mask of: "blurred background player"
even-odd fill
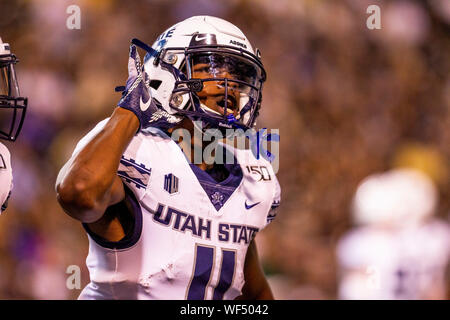
[[[129,77],[121,99],[111,118],[102,122],[79,142],[72,157],[61,170],[57,180],[58,199],[67,214],[82,222],[89,236],[90,249],[87,260],[91,281],[80,295],[80,299],[186,299],[191,300],[214,299],[273,299],[272,294],[259,261],[254,236],[275,218],[275,210],[280,202],[280,187],[270,163],[261,157],[257,159],[250,151],[226,146],[224,152],[232,155],[217,160],[231,159],[231,162],[194,162],[194,143],[204,147],[200,141],[183,140],[182,146],[170,138],[170,134],[174,128],[183,129],[193,137],[195,129],[200,135],[205,128],[224,129],[245,129],[253,128],[260,109],[262,86],[266,76],[258,50],[254,49],[240,29],[225,20],[209,16],[194,16],[167,29],[151,47],[136,39],[132,41],[128,65]],[[148,51],[142,68],[136,45]]]
[[[15,71],[15,65],[18,61],[15,55],[11,53],[10,47],[8,43],[3,43],[0,37],[0,139],[11,141],[15,141],[21,129],[24,120],[27,103],[27,98],[21,97]],[[0,213],[6,209],[8,200],[11,193],[12,185],[12,172],[10,154],[6,146],[0,142]]]
[[[422,172],[411,168],[398,168],[390,171],[369,176],[358,186],[353,202],[353,218],[357,226],[346,234],[338,243],[337,252],[339,267],[339,281],[338,298],[345,299],[446,299],[446,271],[448,266],[450,249],[450,231],[448,223],[434,217],[438,202],[438,192],[432,180]]]

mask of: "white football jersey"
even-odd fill
[[[238,150],[227,146],[228,150],[233,153],[237,164],[225,165],[230,174],[224,181],[218,183],[209,175],[188,161],[180,147],[161,130],[153,128],[144,133],[140,132],[133,138],[122,157],[118,172],[124,183],[127,197],[132,204],[135,217],[134,231],[119,242],[108,242],[95,235],[85,226],[90,243],[87,261],[91,281],[81,293],[79,299],[233,299],[240,295],[244,282],[244,263],[248,246],[256,234],[272,221],[275,216],[275,208],[280,204],[280,186],[269,162],[263,159],[256,159],[249,150]],[[78,143],[75,154],[106,124],[106,119]]]
[[[0,142],[0,215],[5,208],[6,210],[6,202],[10,194],[12,187],[12,170],[11,165],[10,154],[8,150],[5,145]]]
[[[450,231],[448,223],[437,220],[433,220],[425,224],[389,230],[372,227],[361,227],[351,231],[339,241],[337,249],[338,262],[341,270],[338,296],[342,299],[381,299],[385,300],[402,299],[446,299],[446,284],[445,273],[449,262],[450,252]]]

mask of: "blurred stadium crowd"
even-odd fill
[[[8,144],[12,155],[14,175],[14,189],[8,210],[0,219],[0,299],[75,299],[81,291],[66,289],[66,267],[77,264],[82,270],[82,288],[89,280],[85,260],[88,249],[88,240],[80,224],[65,215],[57,203],[54,188],[57,172],[69,157],[77,141],[99,121],[110,115],[120,96],[113,88],[126,81],[129,40],[136,37],[151,44],[167,27],[192,15],[206,14],[221,17],[239,26],[261,51],[268,75],[258,127],[280,128],[280,170],[278,175],[282,188],[282,206],[273,224],[257,237],[263,264],[278,299],[338,299],[339,270],[336,255],[337,241],[353,227],[351,211],[352,199],[358,185],[368,175],[398,166],[415,166],[429,174],[437,187],[439,198],[435,215],[448,222],[450,206],[450,2],[446,0],[415,1],[353,0],[331,1],[307,0],[235,0],[219,1],[197,0],[164,0],[132,1],[106,0],[2,0],[0,4],[0,35],[20,59],[17,71],[22,93],[29,98],[29,109],[22,134],[15,144]],[[367,8],[371,3],[381,6],[382,30],[366,29]],[[75,3],[81,7],[81,30],[68,30],[66,7]],[[443,299],[450,296],[448,287]]]

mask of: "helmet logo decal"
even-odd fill
[[[216,34],[200,34],[198,33],[193,36],[189,45],[190,46],[206,45],[210,45],[217,44]]]
[[[161,40],[159,40],[154,51],[148,53],[150,57],[154,57],[158,55],[158,54],[167,42],[166,38]]]
[[[170,29],[166,32],[162,33],[158,38],[157,41],[160,40],[167,38],[168,38],[172,37],[173,33],[175,30],[175,28],[172,28]]]
[[[198,36],[195,36],[195,40],[196,42],[200,42],[204,41],[208,38],[205,34],[205,36],[196,35]]]
[[[164,47],[167,42],[167,38],[171,38],[175,29],[176,28],[172,28],[167,31],[161,34],[157,39],[157,44],[155,49],[156,51],[150,53],[149,51],[150,56],[156,56],[157,53]]]

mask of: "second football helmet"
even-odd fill
[[[403,169],[395,169],[387,172],[371,175],[363,180],[358,187],[353,200],[353,213],[355,222],[359,224],[369,225],[380,225],[405,226],[420,223],[433,214],[438,202],[438,194],[437,189],[431,179],[424,174],[416,170],[401,168]]]
[[[147,51],[144,61],[144,70],[148,75],[152,96],[167,113],[187,116],[194,121],[199,120],[210,127],[223,129],[230,128],[248,129],[253,127],[258,114],[261,102],[263,83],[266,79],[266,73],[262,64],[259,49],[254,50],[252,46],[242,31],[232,24],[222,19],[208,16],[195,16],[174,25],[161,34],[151,48],[135,38],[132,42]],[[213,109],[205,100],[215,98]]]
[[[15,141],[21,130],[25,117],[27,105],[27,98],[21,96],[15,70],[15,64],[19,61],[14,54],[11,53],[9,44],[2,42],[0,37],[0,119],[0,139]]]

